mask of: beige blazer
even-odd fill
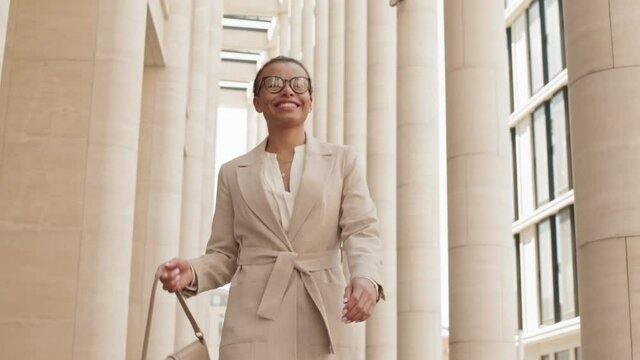
[[[340,247],[346,253],[351,277],[368,277],[381,284],[380,271],[382,263],[380,240],[378,236],[376,211],[365,181],[362,167],[357,164],[353,147],[325,143],[307,136],[304,170],[289,229],[286,233],[270,207],[261,182],[261,170],[265,141],[246,154],[223,165],[219,174],[216,205],[211,234],[205,255],[191,261],[197,277],[198,293],[231,283],[220,348],[220,360],[283,359],[354,359],[353,326],[340,322],[345,282],[341,262]]]

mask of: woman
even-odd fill
[[[264,114],[268,129],[268,138],[250,152],[222,165],[219,176],[216,205],[211,234],[205,255],[192,260],[176,259],[159,266],[158,271],[164,289],[172,292],[181,290],[187,295],[193,295],[231,283],[220,348],[220,360],[283,359],[351,359],[355,357],[352,322],[364,321],[370,316],[377,301],[383,294],[380,284],[381,248],[378,236],[376,212],[361,169],[356,163],[355,150],[350,147],[325,143],[304,134],[304,122],[312,107],[312,87],[308,71],[298,60],[277,56],[260,69],[254,81],[254,106],[257,111]],[[351,278],[346,286],[341,264],[341,246],[346,254]]]

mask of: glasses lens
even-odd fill
[[[278,92],[282,89],[284,85],[284,81],[282,78],[275,76],[268,76],[270,77],[265,77],[263,80],[263,85],[266,90],[272,93],[274,93]]]
[[[290,80],[290,85],[293,91],[297,93],[303,93],[309,90],[309,82],[307,78],[303,77],[295,77]]]

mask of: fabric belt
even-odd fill
[[[260,249],[246,248],[241,250],[238,259],[238,265],[257,265],[274,263],[273,268],[269,277],[256,314],[271,321],[276,319],[285,295],[289,281],[294,270],[298,272],[305,289],[313,301],[322,318],[329,341],[330,351],[334,354],[334,345],[330,329],[326,309],[318,285],[311,275],[311,272],[328,269],[341,266],[339,250],[301,254],[286,251],[282,252]]]

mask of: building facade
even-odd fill
[[[246,108],[246,143],[249,150],[267,136],[264,118],[253,110],[250,89],[256,70],[269,58],[282,54],[302,60],[313,76],[313,112],[306,124],[307,133],[320,139],[354,146],[366,169],[370,192],[377,206],[384,253],[384,284],[387,297],[367,323],[358,325],[358,360],[417,360],[446,358],[454,360],[631,360],[640,357],[640,151],[640,5],[634,1],[570,0],[347,0],[47,0],[0,0],[0,207],[0,262],[6,291],[0,295],[0,358],[57,359],[139,359],[154,272],[158,264],[175,256],[192,257],[202,253],[209,236],[215,195],[216,142],[220,108]],[[174,298],[163,293],[157,299],[151,332],[149,358],[160,358],[192,341],[193,333]],[[215,358],[226,304],[225,288],[189,300]],[[442,342],[443,307],[448,308],[448,333]],[[441,246],[448,250],[448,272],[441,270]],[[447,304],[441,302],[441,282],[448,282]],[[439,205],[445,191],[447,212]]]

